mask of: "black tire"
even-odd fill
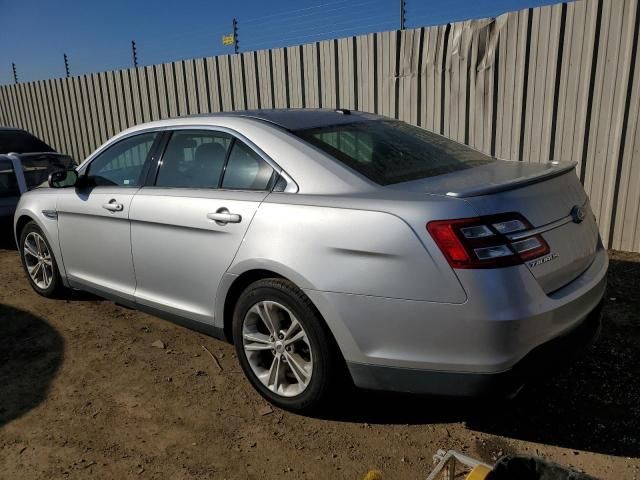
[[[335,387],[344,376],[344,362],[334,339],[321,316],[307,296],[293,284],[287,280],[279,278],[270,278],[257,281],[246,288],[237,302],[234,312],[232,329],[234,343],[240,364],[245,374],[255,389],[267,400],[280,408],[299,413],[312,413],[317,412],[328,404]],[[263,384],[252,369],[244,349],[243,338],[243,324],[245,317],[251,308],[258,303],[265,300],[278,302],[293,313],[306,332],[313,355],[313,368],[311,378],[305,389],[299,395],[288,397],[276,394]]]
[[[58,267],[49,242],[44,233],[34,221],[29,221],[22,230],[20,234],[18,247],[21,260],[26,276],[33,290],[40,295],[49,298],[55,298],[61,295],[65,289],[61,279]],[[43,288],[36,284],[30,275],[27,267],[27,263],[25,251],[25,243],[27,236],[31,233],[36,233],[44,240],[46,247],[50,253],[52,274],[51,275],[51,281],[47,288]]]

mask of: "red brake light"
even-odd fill
[[[508,239],[507,234],[532,228],[531,224],[521,215],[517,213],[511,213],[492,216],[451,220],[432,221],[427,224],[427,229],[452,268],[493,268],[517,265],[550,252],[549,247],[545,240],[539,235],[534,235],[523,240],[513,242]]]
[[[455,228],[459,225],[466,225],[459,221],[435,221],[431,222],[427,225],[427,229],[438,245],[441,250],[445,255],[450,265],[455,268],[466,268],[463,266],[471,262],[470,256],[458,237]]]

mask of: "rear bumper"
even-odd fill
[[[601,302],[582,322],[570,331],[535,348],[511,368],[505,371],[491,374],[479,373],[434,371],[363,364],[348,362],[348,366],[355,384],[362,388],[374,390],[384,390],[420,394],[440,395],[462,397],[493,397],[508,396],[516,392],[528,381],[542,377],[553,368],[554,373],[563,366],[569,365],[573,359],[583,352],[598,336],[601,326]]]
[[[337,341],[357,386],[371,389],[452,395],[479,395],[495,390],[498,384],[517,384],[527,370],[540,370],[545,356],[536,352],[550,349],[563,351],[565,338],[577,344],[589,343],[580,332],[589,330],[599,320],[599,307],[605,291],[608,262],[606,251],[600,247],[591,266],[571,283],[552,293],[546,295],[527,267],[510,267],[493,271],[463,271],[469,300],[462,304],[449,304],[305,290],[323,316]]]

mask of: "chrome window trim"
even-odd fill
[[[287,186],[283,192],[290,193],[297,193],[299,188],[296,182],[270,157],[261,149],[245,136],[233,129],[227,127],[204,124],[195,124],[191,125],[168,125],[160,127],[155,126],[138,130],[122,136],[118,137],[116,141],[108,142],[103,145],[78,166],[75,170],[82,175],[90,163],[106,149],[119,142],[137,135],[153,132],[168,132],[183,130],[210,130],[229,134],[245,143],[268,164],[273,168],[275,172],[285,178]],[[220,188],[219,190],[229,190]]]
[[[117,144],[130,138],[140,135],[157,132],[161,131],[154,128],[149,128],[142,130],[136,131],[126,135],[117,138],[117,140],[111,141],[104,144],[80,164],[76,168],[77,175],[84,175],[92,162],[108,149]],[[114,185],[109,188],[139,188],[143,185]],[[151,161],[153,161],[152,157]]]

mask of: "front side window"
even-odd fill
[[[20,193],[12,162],[8,160],[4,160],[0,159],[0,198],[14,197],[20,195]]]
[[[109,147],[95,158],[90,164],[87,171],[87,176],[94,185],[103,186],[123,186],[127,187],[140,186],[143,182],[143,167],[148,158],[158,132],[151,132],[126,138]]]
[[[241,190],[268,190],[273,174],[273,168],[268,164],[253,150],[241,141],[236,140],[230,153],[222,184],[222,188],[226,189]]]
[[[162,164],[158,173],[155,185],[159,187],[182,188],[218,188],[230,144],[232,139],[230,135],[222,132],[202,131],[177,131],[172,134],[162,159]]]
[[[342,163],[380,185],[385,185],[421,179],[471,168],[493,162],[495,159],[465,145],[400,121],[385,121],[358,122],[294,131],[296,135],[332,156]]]

